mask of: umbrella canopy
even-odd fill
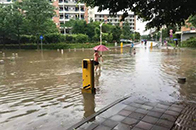
[[[179,39],[176,38],[172,40],[176,41]]]
[[[92,49],[99,51],[108,51],[110,49],[103,45],[99,45],[97,46],[96,46]]]

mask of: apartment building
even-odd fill
[[[87,9],[84,3],[79,3],[78,0],[58,0],[58,5],[57,5],[57,1],[55,5],[57,6],[58,6],[58,12],[59,12],[57,16],[58,16],[57,19],[59,19],[59,24],[63,24],[70,20],[71,19],[85,19],[88,23],[88,15],[87,17],[88,13],[87,14],[88,10],[88,7]],[[70,29],[72,28],[66,28],[60,27],[61,33],[65,34],[70,33]]]
[[[93,8],[89,8],[88,15],[88,21],[92,20],[95,21],[101,21],[99,22],[104,21],[106,23],[111,23],[111,24],[116,26],[118,25],[122,27],[125,23],[126,20],[129,23],[130,27],[130,31],[134,31],[136,28],[136,18],[133,12],[129,11],[128,12],[128,17],[125,18],[125,21],[120,21],[121,18],[123,14],[123,12],[118,12],[117,15],[113,16],[111,16],[109,15],[109,11],[107,10],[103,10],[105,11],[98,12],[98,8],[97,7]]]
[[[12,0],[0,0],[0,3],[7,4],[13,3],[12,2]],[[14,1],[15,0],[13,0],[13,1]]]
[[[124,22],[120,22],[121,17],[123,13],[124,12],[118,12],[116,16],[112,17],[113,16],[109,16],[109,11],[106,10],[101,12],[96,11],[99,9],[96,7],[94,8],[86,7],[84,3],[77,2],[79,1],[77,0],[49,0],[51,3],[55,8],[56,15],[52,18],[57,27],[59,28],[62,34],[69,34],[71,29],[70,27],[61,27],[61,24],[64,24],[71,19],[84,19],[88,24],[92,18],[93,21],[103,21],[106,23],[110,23],[113,25],[118,25],[122,26],[126,23]],[[136,27],[136,19],[134,13],[129,11],[128,13],[129,15],[125,19],[130,25],[130,31],[134,31]],[[13,2],[11,1],[17,1],[15,0],[0,0],[0,3],[9,4]]]

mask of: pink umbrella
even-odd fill
[[[99,45],[97,46],[96,46],[92,49],[99,51],[108,51],[110,49],[103,45]]]

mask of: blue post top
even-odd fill
[[[132,49],[134,46],[133,42],[131,45]]]
[[[42,34],[40,37],[41,41],[43,38]]]

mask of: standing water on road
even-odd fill
[[[142,47],[140,48],[136,48],[136,55],[129,55],[129,48],[117,49],[112,49],[107,52],[103,52],[104,61],[101,65],[101,71],[96,72],[95,77],[95,84],[97,91],[95,95],[81,93],[82,81],[82,59],[89,58],[93,58],[93,50],[71,50],[71,53],[67,50],[62,53],[55,51],[45,51],[42,53],[38,51],[19,51],[17,56],[12,54],[15,51],[6,51],[4,56],[0,55],[0,60],[4,59],[4,64],[0,64],[0,129],[13,130],[63,130],[94,113],[109,104],[126,95],[130,95],[134,99],[142,98],[151,101],[196,101],[196,50],[187,49],[181,50],[151,49]],[[188,81],[184,84],[179,84],[177,81],[178,77],[186,77]]]

